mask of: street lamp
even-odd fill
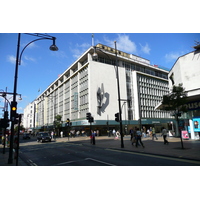
[[[121,148],[124,148],[123,136],[122,121],[122,116],[121,105],[120,90],[119,80],[118,65],[118,61],[117,52],[116,41],[114,41],[115,47],[115,55],[116,63],[115,61],[116,72],[117,84],[118,98],[119,114],[120,131],[121,137]],[[98,47],[94,46],[94,52],[92,56],[94,60],[95,58],[95,61],[98,57],[97,51],[96,53],[97,48]],[[98,48],[98,50],[99,50],[108,56],[111,61],[110,57],[105,53],[105,52]]]
[[[17,107],[16,97],[17,93],[17,85],[18,71],[18,67],[21,63],[21,58],[23,53],[27,46],[28,46],[32,43],[36,41],[47,39],[49,40],[53,40],[53,44],[50,46],[50,50],[55,51],[59,50],[58,49],[58,48],[55,44],[55,42],[56,38],[46,34],[32,33],[34,34],[28,33],[27,34],[29,35],[39,37],[39,38],[34,40],[30,42],[22,49],[21,54],[20,51],[20,45],[21,33],[18,33],[17,51],[16,56],[16,64],[15,68],[14,85],[13,96],[13,100],[11,103],[11,128],[10,143],[9,156],[8,160],[8,164],[12,164],[13,162],[13,147],[14,129],[14,123],[16,115]],[[19,141],[19,138],[18,139]]]

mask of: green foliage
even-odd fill
[[[55,117],[54,124],[55,130],[56,128],[59,133],[59,129],[62,127],[62,123],[61,119],[62,121],[62,116],[60,115],[56,115]]]
[[[182,86],[182,84],[180,84],[177,86],[174,85],[172,89],[172,92],[167,95],[165,95],[164,94],[162,103],[164,107],[164,110],[173,111],[178,111],[187,112],[187,109],[185,105],[187,100],[187,92],[185,92],[185,90]]]
[[[22,126],[24,125],[20,125],[20,131],[24,130],[26,129]],[[15,126],[14,131],[17,132],[18,130],[18,126]]]

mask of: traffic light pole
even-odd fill
[[[116,40],[115,43],[115,47],[116,63],[116,70],[117,82],[118,96],[119,112],[119,117],[120,127],[121,143],[121,148],[124,148],[123,135],[122,120],[121,104],[120,91],[119,78],[118,65],[117,61],[118,61],[117,57],[117,53]]]
[[[19,138],[20,128],[21,118],[21,114],[19,115],[18,128],[17,138],[18,137],[17,143],[16,156],[16,166],[18,166],[18,162],[19,148]]]
[[[20,43],[21,35],[19,32],[18,37],[17,49],[16,60],[15,73],[14,82],[13,99],[12,103],[17,105],[16,99],[17,91],[17,85],[18,71],[19,59]],[[12,164],[13,162],[13,147],[14,131],[14,126],[15,116],[11,116],[11,128],[10,143],[9,156],[8,160],[8,164]],[[11,114],[12,112],[12,107],[11,109]]]

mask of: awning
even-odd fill
[[[196,110],[200,109],[200,95],[195,95],[197,96],[193,96],[187,97],[187,101],[186,105],[189,111],[190,110]],[[162,103],[161,101],[159,104],[155,106],[154,110],[165,110],[165,107]]]

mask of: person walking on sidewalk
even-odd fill
[[[96,131],[92,131],[92,144],[95,145],[95,141]]]
[[[161,136],[163,136],[164,142],[164,144],[169,144],[169,143],[166,138],[167,138],[167,131],[163,126],[162,128],[162,132]]]
[[[136,135],[136,131],[137,127],[136,126],[133,130],[132,140],[131,141],[133,146],[135,142],[136,145],[136,140],[137,136]]]
[[[158,139],[155,132],[155,128],[153,126],[152,131],[152,139],[153,141],[155,136],[156,140],[158,140]]]
[[[138,127],[136,130],[136,148],[138,145],[138,140],[143,147],[144,148],[143,142],[141,141],[142,133],[139,129]]]
[[[130,132],[131,139],[130,137],[130,141],[132,141],[133,135],[133,129],[130,129],[129,134]]]

